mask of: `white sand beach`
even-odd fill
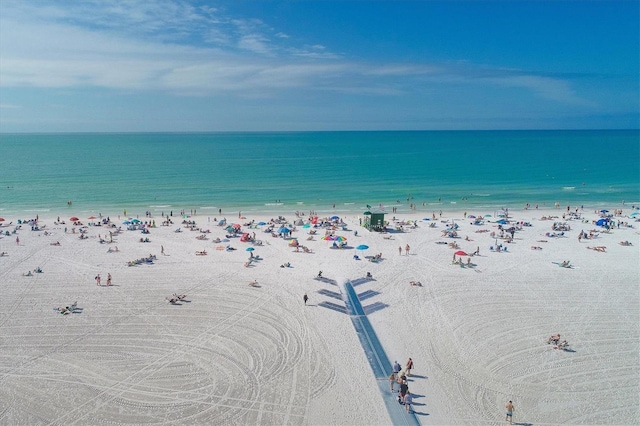
[[[623,206],[610,232],[594,224],[600,212],[579,210],[580,217],[562,217],[566,209],[509,211],[509,221],[503,228],[517,227],[512,242],[500,237],[495,211],[444,211],[431,221],[432,211],[388,214],[406,222],[401,230],[380,234],[357,226],[362,216],[320,211],[320,217],[340,216],[347,228],[334,231],[347,239],[347,249],[331,249],[323,227],[309,241],[311,227],[296,226],[293,235],[311,254],[291,247],[289,239],[263,232],[273,215],[255,215],[241,219],[228,214],[228,225],[239,223],[242,231],[255,234],[261,245],[229,238],[213,216],[197,215],[189,218],[199,230],[191,230],[176,216],[170,226],[162,226],[163,217],[139,215],[139,220],[157,222],[147,235],[123,225],[124,217],[112,213],[111,222],[122,229],[109,244],[111,227],[72,225],[68,215],[39,217],[39,231],[24,223],[17,231],[18,217],[3,217],[0,242],[0,273],[4,307],[0,313],[0,424],[244,424],[377,425],[418,422],[427,425],[505,424],[505,403],[513,400],[515,424],[640,424],[640,234],[631,206]],[[348,280],[353,286],[389,360],[405,364],[410,356],[416,364],[407,384],[414,397],[415,418],[394,401],[387,379],[376,379],[345,305],[341,289]],[[554,348],[546,339],[557,332],[569,342],[568,350]],[[479,247],[479,255],[458,257],[464,265],[451,263],[456,250],[474,253]],[[128,266],[129,262],[152,255],[153,262]],[[90,214],[68,210],[87,225]],[[77,300],[75,312],[63,315],[56,308],[70,307]],[[454,223],[458,239],[442,235]],[[166,300],[175,294],[187,296],[173,304]],[[472,225],[472,214],[484,219],[484,224]],[[595,238],[577,240],[582,229]],[[379,263],[366,259],[381,252]],[[246,267],[250,254],[259,258]],[[564,231],[551,230],[558,221]],[[286,216],[290,223],[297,219],[293,213]],[[556,264],[570,260],[568,268]],[[326,280],[316,280],[319,270]],[[81,228],[88,238],[79,239]]]

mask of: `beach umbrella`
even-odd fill
[[[287,234],[291,232],[291,230],[289,228],[285,227],[281,227],[278,231],[278,233],[283,234]]]
[[[455,255],[462,256],[467,256],[469,255],[465,252],[461,250],[460,250],[456,252],[455,251]]]
[[[255,250],[254,249],[253,247],[249,247],[245,249],[247,250],[246,251],[250,252]]]
[[[326,235],[321,238],[321,239],[326,241],[330,241],[334,240],[334,237],[331,235]]]
[[[609,211],[605,209],[600,210],[601,213],[608,213]]]
[[[139,223],[142,222],[138,219],[131,219],[131,223]]]
[[[492,215],[490,214],[485,214],[484,217],[492,217]]]
[[[338,220],[339,218],[339,216],[332,216],[331,215],[330,220]]]
[[[242,228],[240,227],[243,226],[237,223],[235,223],[231,226],[236,229]]]
[[[308,223],[304,225],[303,224],[303,228],[310,228],[311,225]]]
[[[91,216],[87,218],[91,220],[96,219],[96,217],[95,216]]]
[[[596,223],[596,225],[600,226],[604,226],[607,222],[606,219],[599,219]]]
[[[126,225],[131,224],[131,222],[127,220],[126,220],[122,223]]]
[[[0,222],[6,221],[5,220],[5,219],[1,217],[0,218]]]
[[[260,226],[266,225],[266,223],[262,221],[261,221],[256,224]]]
[[[634,217],[638,215],[640,213],[636,212],[634,212],[629,215],[632,217]],[[0,218],[0,222],[1,221],[5,219]]]
[[[476,216],[474,215],[469,215],[468,218],[474,218],[475,220]]]
[[[365,250],[369,249],[369,246],[365,245],[360,245],[355,248],[358,250]]]
[[[347,238],[342,236],[336,236],[334,239],[334,241],[343,242],[347,241]]]
[[[72,217],[68,220],[73,221],[79,221],[79,218],[74,216],[75,217]]]

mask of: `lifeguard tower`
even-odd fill
[[[380,232],[383,231],[386,225],[384,218],[385,213],[383,210],[374,208],[367,206],[368,210],[363,213],[366,216],[363,224],[365,228],[371,231],[376,231]]]

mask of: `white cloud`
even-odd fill
[[[389,96],[418,92],[420,88],[450,83],[499,87],[519,87],[545,99],[572,104],[586,104],[564,80],[522,71],[475,66],[466,62],[450,64],[398,63],[356,63],[318,43],[299,46],[285,33],[272,30],[261,20],[224,16],[220,10],[210,7],[197,7],[189,2],[178,0],[159,0],[151,2],[124,2],[117,0],[96,0],[40,3],[0,0],[0,87],[97,87],[122,90],[163,91],[175,94],[204,96],[235,92],[243,96],[276,96],[278,90],[294,88]]]

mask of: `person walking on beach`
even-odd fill
[[[405,254],[408,255],[409,255],[410,249],[410,247],[408,243],[405,248]]]
[[[303,299],[305,306],[307,305],[308,297],[306,293],[305,293],[303,297]]]
[[[402,248],[403,247],[399,246],[399,255],[402,255]]]
[[[406,369],[406,375],[409,376],[410,376],[411,370],[413,367],[413,363],[412,358],[409,358],[406,364],[405,371]]]
[[[165,246],[161,245],[161,254],[164,255],[165,255],[165,252],[164,247]]]
[[[19,245],[20,244],[20,240],[18,236],[16,238],[16,244]]]
[[[405,397],[408,391],[408,384],[406,380],[403,380],[400,386],[400,395],[402,403],[406,402],[405,401]]]
[[[506,416],[505,421],[509,421],[510,424],[513,424],[512,420],[514,408],[514,406],[511,400],[506,404]]]
[[[413,397],[409,390],[408,389],[404,398],[404,402],[407,413],[411,414],[412,412],[411,406]]]
[[[97,274],[95,278],[97,285],[100,286],[101,284],[101,279],[100,274]]]
[[[394,391],[394,385],[397,379],[396,372],[392,372],[389,377],[390,385],[390,389],[393,394]]]
[[[107,286],[111,286],[111,283],[112,277],[110,273],[108,273],[107,280]]]
[[[401,368],[400,364],[396,361],[394,361],[393,369],[394,373],[398,374],[401,370]]]

